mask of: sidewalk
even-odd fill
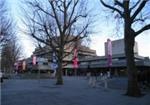
[[[11,80],[6,80],[2,85],[2,92],[1,90],[2,98],[1,102],[2,101],[1,105],[150,105],[150,91],[147,92],[146,95],[140,98],[126,97],[128,96],[123,95],[126,91],[123,89],[110,88],[106,89],[102,86],[97,86],[96,88],[92,88],[88,86],[88,82],[85,78],[81,77],[77,78],[78,77],[64,77],[64,85],[62,86],[58,86],[54,85],[56,80],[52,79],[48,79],[34,80],[35,79],[29,80],[24,79],[22,80],[17,79]],[[108,86],[109,88],[109,83]]]

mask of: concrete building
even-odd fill
[[[50,66],[52,63],[53,50],[48,46],[45,46],[41,48],[36,48],[34,52],[33,51],[33,55],[34,55],[38,58],[42,58],[47,59],[47,63],[46,63],[42,62],[46,65],[46,64],[48,65],[46,66],[50,68],[45,70],[52,70],[51,66]],[[73,71],[73,63],[74,51],[71,50],[75,47],[75,44],[71,44],[70,46],[69,44],[65,46],[64,50],[65,54],[69,54],[63,58],[63,66],[64,70],[68,69],[68,70],[72,69]],[[77,45],[78,60],[80,61],[80,59],[85,59],[97,56],[96,54],[96,50],[93,50],[88,47],[85,46],[81,44],[81,41],[79,41]],[[28,58],[28,63],[30,71],[32,69],[33,71],[32,60],[32,55],[31,58]],[[38,63],[38,60],[37,61]],[[41,65],[41,62],[40,63]]]
[[[126,57],[124,51],[124,41],[125,40],[122,39],[118,40],[112,41],[112,64],[111,68],[109,66],[108,68],[107,53],[107,49],[106,42],[104,43],[105,49],[105,55],[103,56],[98,56],[96,55],[96,51],[89,48],[80,44],[78,44],[78,52],[79,66],[77,70],[77,74],[85,75],[88,69],[89,70],[96,70],[96,72],[101,73],[101,72],[105,73],[109,70],[111,69],[111,75],[112,74],[119,75],[123,75],[127,74],[126,67]],[[134,53],[135,61],[137,69],[145,71],[146,70],[150,71],[150,61],[149,57],[145,57],[138,55],[138,46],[137,42],[135,42]],[[52,51],[48,46],[44,46],[42,49],[38,48],[37,47],[33,53],[33,54],[40,58],[44,58],[47,59],[47,67],[51,70],[52,55],[53,52]],[[69,49],[64,51],[66,52],[64,53],[70,53],[70,54],[63,59],[63,69],[64,75],[74,75],[75,73],[75,71],[73,67],[73,52],[71,53],[70,52],[71,50]],[[31,66],[31,63],[32,59],[30,58],[29,57],[30,64]]]
[[[124,39],[120,39],[118,40],[112,41],[112,55],[119,55],[123,54],[124,56],[125,52],[124,50],[125,48],[124,43]],[[136,41],[135,43],[134,50],[134,54],[137,55],[138,55],[138,45]],[[105,45],[105,57],[107,54],[107,48],[108,50],[106,43],[106,41],[104,47]]]
[[[92,58],[82,59],[80,61],[79,70],[85,71],[90,69],[91,70],[95,70],[99,73],[104,72],[102,73],[106,73],[109,70],[111,69],[111,74],[118,74],[116,75],[123,74],[123,75],[127,74],[126,67],[127,66],[126,63],[126,58],[124,50],[124,41],[125,40],[122,39],[118,40],[112,41],[112,66],[110,67],[108,66],[107,55],[107,49],[106,42],[104,43],[105,49],[105,54],[104,56],[90,57]],[[140,71],[145,71],[145,70],[149,72],[150,72],[150,61],[149,57],[145,57],[138,55],[138,45],[136,41],[135,43],[134,52],[134,56],[137,69]]]

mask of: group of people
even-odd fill
[[[109,81],[106,81],[110,78],[112,78],[110,71],[106,71],[108,72],[104,74],[102,73],[100,73],[100,74],[96,72],[94,70],[92,71],[88,71],[86,76],[87,76],[88,81],[88,85],[92,87],[96,87],[97,85],[97,80],[99,77],[102,82],[103,84],[104,82],[104,87],[107,88],[107,82]],[[150,87],[150,72],[148,71],[138,71],[138,77],[137,77],[140,87],[143,88]]]
[[[97,77],[100,76],[101,79],[104,83],[104,87],[107,88],[107,79],[111,77],[110,72],[109,70],[107,73],[107,74],[100,73],[100,75],[99,75],[95,72],[94,71],[92,72],[87,72],[88,85],[94,88],[95,86],[96,88],[97,82]]]

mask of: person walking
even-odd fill
[[[96,87],[96,71],[94,70],[93,69],[90,73],[91,77],[90,75],[89,81],[89,85],[94,88]]]
[[[3,80],[3,74],[0,70],[0,77],[1,81],[0,81],[2,84]]]
[[[89,79],[88,84],[90,87],[92,83],[92,79],[91,72],[86,73],[88,74],[88,81]]]

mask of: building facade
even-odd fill
[[[45,46],[41,48],[36,48],[31,57],[31,58],[28,58],[28,64],[30,65],[29,67],[31,71],[31,69],[33,70],[31,63],[32,64],[32,57],[33,55],[37,57],[38,58],[37,61],[37,66],[39,65],[38,61],[39,63],[38,59],[42,59],[42,58],[44,59],[43,64],[46,60],[47,62],[47,67],[49,67],[48,71],[49,70],[51,70],[54,68],[51,68],[51,65],[53,61],[53,53],[54,53],[52,49],[48,46]],[[65,49],[64,52],[64,53],[68,55],[64,57],[63,60],[63,65],[64,73],[66,69],[70,70],[73,70],[73,62],[74,54],[74,50],[72,50],[75,46],[75,44],[71,44],[73,45],[66,45],[64,49]],[[96,54],[96,50],[93,50],[88,47],[81,44],[81,42],[78,42],[77,47],[77,53],[78,61],[80,61],[80,59],[84,59],[93,57],[97,56]],[[40,63],[42,63],[41,61]]]
[[[86,75],[87,71],[95,71],[99,74],[102,73],[106,73],[107,71],[111,71],[111,74],[114,75],[126,75],[127,73],[126,66],[126,57],[124,51],[124,41],[125,40],[122,39],[118,40],[112,41],[112,65],[110,66],[108,66],[107,49],[106,43],[104,43],[105,49],[105,55],[103,56],[98,56],[96,55],[96,51],[89,48],[80,44],[78,44],[78,60],[79,65],[77,69],[74,69],[73,64],[73,60],[74,52],[71,52],[71,48],[66,50],[65,49],[65,53],[69,53],[63,60],[63,71],[64,75],[74,75],[76,71],[78,75]],[[42,62],[46,67],[46,64],[48,69],[45,70],[52,70],[51,66],[52,60],[53,51],[47,46],[42,47],[44,48],[36,48],[32,55],[34,55],[38,58],[43,58],[43,61],[39,63],[42,65]],[[137,42],[135,42],[134,53],[135,61],[138,71],[143,71],[150,72],[150,61],[149,57],[145,57],[138,55],[138,46]],[[29,68],[32,69],[32,57],[30,57],[28,63],[30,64]],[[72,46],[70,47],[75,47],[73,46]],[[38,60],[37,63],[38,65]],[[40,65],[39,66],[40,68]]]
[[[105,48],[105,55],[103,56],[92,57],[87,59],[81,59],[80,62],[80,67],[79,65],[80,70],[85,70],[85,71],[89,69],[91,70],[95,70],[99,73],[106,73],[106,72],[111,70],[111,74],[115,74],[117,75],[122,74],[126,75],[127,73],[126,66],[127,68],[126,59],[126,58],[124,50],[124,41],[124,40],[122,39],[118,40],[112,41],[112,65],[110,66],[108,66],[107,49],[106,41],[104,44]],[[150,72],[150,61],[149,57],[145,57],[138,55],[138,47],[137,42],[135,42],[134,53],[135,62],[136,66],[139,71],[143,71]]]

